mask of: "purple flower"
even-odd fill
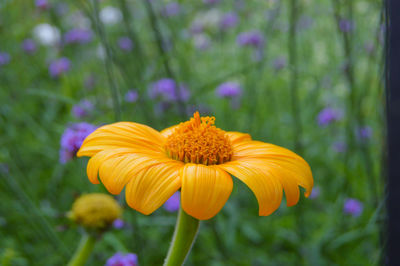
[[[342,32],[346,33],[350,32],[354,30],[354,23],[351,21],[347,19],[340,19],[339,24],[339,28]]]
[[[108,259],[105,265],[108,266],[137,266],[138,264],[138,259],[136,254],[132,253],[125,254],[125,255],[119,252],[118,252]]]
[[[119,38],[118,42],[118,46],[119,46],[121,50],[126,51],[132,51],[133,47],[133,43],[131,39],[128,37],[123,37]]]
[[[45,9],[49,8],[49,4],[47,0],[36,0],[35,3],[36,7],[42,10],[47,10]]]
[[[173,101],[177,101],[179,100],[186,101],[188,100],[190,96],[190,92],[187,88],[187,87],[182,85],[178,86],[176,82],[172,79],[168,78],[163,78],[152,84],[149,91],[149,96],[153,99],[158,98],[164,101],[170,102]]]
[[[358,131],[358,135],[357,133],[359,139],[370,139],[372,135],[373,131],[372,133],[372,128],[368,126],[363,126],[365,127],[361,127]]]
[[[226,30],[234,27],[238,24],[239,18],[237,14],[233,12],[228,12],[230,13],[225,13],[222,17],[220,21],[220,27],[222,30]]]
[[[93,103],[90,101],[85,99],[83,100],[82,100],[77,104],[72,107],[72,112],[73,116],[79,119],[89,115],[92,110],[93,112],[94,107]]]
[[[237,37],[237,41],[238,45],[243,46],[251,46],[256,48],[260,48],[263,46],[264,42],[264,38],[261,32],[257,31],[258,30],[254,30],[252,31],[244,32],[240,33]]]
[[[29,54],[33,54],[36,51],[37,47],[35,42],[31,39],[25,39],[22,44],[22,48],[25,52]]]
[[[169,2],[171,3],[167,3],[163,8],[162,12],[163,16],[167,17],[171,17],[176,16],[180,13],[181,8],[179,4],[180,3],[174,2]]]
[[[180,203],[180,192],[178,191],[177,190],[164,204],[163,208],[169,212],[176,212],[178,209],[179,211]]]
[[[360,216],[363,210],[363,204],[359,200],[351,198],[346,199],[346,200],[344,204],[343,211],[346,214],[348,214],[353,216],[356,217]]]
[[[339,153],[343,153],[346,152],[347,148],[347,146],[345,142],[341,141],[337,141],[332,144],[332,148],[335,152]]]
[[[121,219],[116,219],[115,221],[114,219],[113,226],[115,229],[121,229],[123,228],[125,224],[123,220]]]
[[[320,193],[321,192],[319,187],[314,187],[314,188],[311,193],[309,197],[311,199],[315,199],[319,197]]]
[[[11,57],[8,53],[4,52],[0,52],[0,66],[1,66],[5,65],[9,63],[11,59]]]
[[[85,122],[76,123],[66,128],[61,137],[60,144],[60,162],[65,163],[74,157],[81,146],[85,138],[96,129],[96,126]]]
[[[284,68],[285,66],[286,68],[287,62],[286,57],[282,57],[284,56],[276,58],[273,62],[273,68],[277,71],[278,71]]]
[[[69,31],[65,33],[64,37],[65,43],[70,44],[76,44],[74,43],[80,44],[84,44],[88,43],[92,40],[93,34],[91,30],[87,29],[74,28]]]
[[[216,89],[216,93],[218,97],[223,98],[234,98],[240,96],[242,92],[242,88],[241,88],[240,84],[239,84],[235,82],[227,82],[220,84]]]
[[[125,95],[125,101],[131,103],[136,102],[138,98],[138,93],[134,90],[129,90]]]
[[[62,57],[62,58],[54,60],[50,65],[49,68],[49,73],[51,77],[56,78],[60,76],[64,73],[68,71],[70,68],[70,61],[68,58],[64,57]]]
[[[325,107],[318,115],[318,123],[320,126],[324,126],[328,125],[332,122],[334,121],[338,121],[342,118],[342,114],[339,110],[328,107]]]

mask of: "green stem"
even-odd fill
[[[178,266],[183,264],[188,255],[195,240],[199,227],[200,221],[185,213],[182,208],[180,208],[174,233],[172,241],[169,250],[163,266]]]
[[[79,245],[75,253],[71,259],[68,264],[68,266],[80,266],[85,265],[85,264],[93,249],[96,241],[96,238],[92,235],[88,234],[84,234],[86,235],[83,235]]]

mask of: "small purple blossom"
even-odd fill
[[[93,34],[92,30],[86,29],[75,28],[65,33],[64,38],[66,44],[84,44],[88,43],[92,40]]]
[[[263,35],[260,31],[254,30],[246,32],[244,32],[240,33],[237,37],[237,39],[236,39],[239,46],[249,46],[257,48],[261,48],[264,44],[264,39]]]
[[[45,10],[49,8],[49,4],[47,0],[36,0],[35,3],[36,7],[42,10]]]
[[[220,28],[223,30],[227,30],[234,27],[238,24],[239,20],[239,18],[237,14],[233,12],[228,12],[223,15],[220,21]]]
[[[77,104],[72,107],[72,112],[73,116],[79,119],[83,118],[87,116],[93,111],[94,107],[93,103],[91,101],[84,99]]]
[[[372,136],[372,128],[368,126],[364,126],[364,127],[359,128],[358,133],[358,135],[357,133],[359,139],[370,139]]]
[[[115,229],[121,229],[125,226],[125,222],[121,219],[117,219],[115,220],[114,220],[113,224],[112,224]]]
[[[133,47],[133,41],[128,37],[122,37],[120,38],[119,38],[118,42],[118,46],[119,46],[121,50],[126,51],[132,51]]]
[[[282,56],[281,57],[277,57],[273,62],[273,68],[277,71],[279,71],[286,67],[287,63],[286,57]]]
[[[190,92],[187,88],[186,86],[182,85],[178,86],[176,82],[172,79],[168,78],[163,78],[152,84],[150,88],[149,93],[150,98],[154,99],[157,98],[161,99],[162,101],[166,101],[168,102],[182,100],[182,101],[186,101],[188,100],[190,96]]]
[[[309,197],[311,199],[315,199],[319,197],[321,192],[320,188],[318,187],[314,187]]]
[[[332,148],[335,152],[339,153],[342,153],[346,152],[347,148],[347,144],[345,142],[341,141],[337,141],[332,144]]]
[[[0,66],[6,65],[10,62],[11,58],[11,57],[8,53],[4,52],[0,52]]]
[[[119,252],[118,252],[108,259],[105,265],[106,266],[137,266],[138,264],[138,258],[136,254],[132,253],[123,254]]]
[[[36,44],[32,39],[25,39],[22,44],[22,48],[25,52],[29,54],[33,54],[37,49],[37,45]]]
[[[342,113],[339,110],[328,107],[326,107],[318,114],[318,118],[317,118],[319,126],[325,126],[335,121],[339,121],[342,117]]]
[[[347,33],[350,32],[354,30],[354,23],[351,21],[347,19],[340,19],[339,22],[339,27],[340,31],[345,32],[343,33]]]
[[[360,216],[363,211],[363,203],[356,199],[351,198],[347,198],[344,204],[343,211],[346,214],[348,214],[353,216],[356,217]]]
[[[59,159],[61,163],[65,163],[74,157],[81,146],[85,138],[96,129],[96,126],[85,122],[76,123],[66,128],[61,137],[60,144],[60,157]]]
[[[233,82],[227,82],[220,84],[216,89],[216,93],[218,97],[223,98],[235,98],[241,95],[242,91],[242,89],[239,83]]]
[[[180,192],[178,191],[177,190],[164,204],[163,208],[169,212],[175,212],[179,210],[180,204]]]
[[[180,11],[181,11],[181,7],[180,7],[179,3],[175,2],[170,2],[165,5],[162,10],[162,15],[166,17],[171,17],[179,15]]]
[[[49,68],[49,73],[51,77],[56,78],[60,76],[64,73],[70,70],[70,61],[68,58],[64,57],[62,57],[62,58],[54,60],[50,65]]]
[[[133,90],[129,90],[125,95],[125,101],[131,103],[136,102],[138,98],[138,94],[137,91]]]

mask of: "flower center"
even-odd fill
[[[233,153],[230,141],[223,130],[215,127],[215,117],[201,117],[197,111],[190,120],[179,125],[178,125],[174,131],[167,139],[165,148],[169,157],[187,163],[192,163],[208,165],[219,164],[230,161]]]

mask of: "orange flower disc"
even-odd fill
[[[192,163],[208,165],[222,164],[231,160],[233,153],[232,145],[225,131],[215,127],[214,125],[215,121],[215,117],[201,117],[197,111],[192,118],[186,122],[180,124],[167,139],[165,147],[168,157],[187,163]]]

